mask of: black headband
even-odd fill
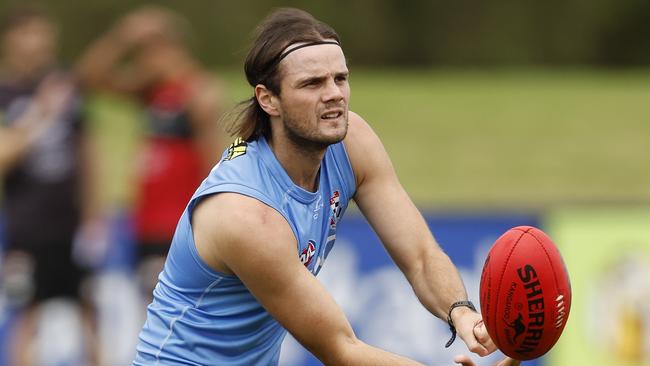
[[[265,72],[259,83],[262,83],[266,78],[284,58],[294,51],[307,47],[318,45],[329,44],[336,45],[340,47],[340,43],[336,41],[311,41],[313,42],[308,42],[287,50],[292,44],[289,45],[283,49],[283,51],[270,62],[269,62]]]
[[[331,44],[340,46],[339,42],[333,41],[312,41],[314,42],[309,42],[295,47],[290,49],[282,52],[273,63],[274,64],[278,64],[287,56],[291,53],[299,49],[311,46],[318,45],[327,44]],[[286,47],[288,48],[290,45]]]

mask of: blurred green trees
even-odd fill
[[[350,61],[356,65],[458,66],[592,65],[621,66],[650,65],[650,2],[643,0],[606,0],[486,1],[464,0],[445,1],[437,0],[336,0],[322,1],[300,0],[241,0],[237,1],[215,0],[161,1],[154,2],[176,10],[190,20],[194,29],[197,54],[210,65],[241,65],[253,28],[273,7],[294,6],[310,11],[318,18],[334,26],[343,38]],[[71,61],[90,40],[108,27],[116,17],[133,8],[148,2],[137,0],[50,0],[41,2],[62,24],[64,58]],[[21,0],[0,0],[0,16],[12,6],[25,1]]]

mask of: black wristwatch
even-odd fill
[[[451,314],[454,309],[458,307],[467,307],[471,309],[471,310],[475,312],[477,311],[475,307],[471,301],[464,300],[466,301],[459,301],[452,304],[449,309],[448,314],[447,321],[450,327],[450,330],[452,334],[450,340],[446,343],[445,348],[450,347],[455,340],[457,334],[455,326],[452,319]]]

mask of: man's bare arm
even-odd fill
[[[195,210],[193,216],[194,237],[199,254],[213,269],[237,275],[268,312],[276,319],[306,348],[327,365],[419,365],[413,361],[370,346],[357,339],[343,312],[326,290],[298,259],[296,240],[286,220],[275,210],[252,198],[232,193],[223,193],[204,199]]]
[[[405,191],[398,179],[391,162],[380,140],[364,120],[354,113],[350,113],[350,126],[346,142],[346,147],[355,171],[358,186],[355,201],[381,239],[388,252],[411,284],[419,300],[430,312],[441,319],[446,320],[450,307],[454,302],[467,299],[466,291],[457,269],[436,242],[424,219]],[[452,318],[461,337],[467,344],[470,351],[484,356],[496,348],[482,327],[476,336],[474,328],[482,317],[467,308],[461,307],[452,311]]]

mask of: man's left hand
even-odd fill
[[[459,355],[454,358],[454,362],[463,366],[477,366],[471,359],[471,358],[465,355]],[[519,366],[522,362],[508,357],[506,357],[494,364],[494,366]]]

